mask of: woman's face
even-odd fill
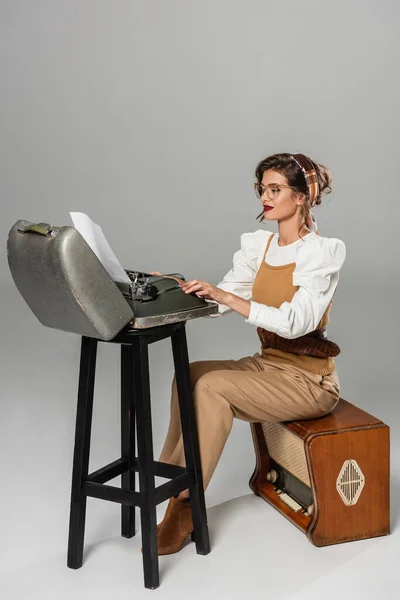
[[[267,220],[285,220],[291,217],[298,211],[300,211],[300,206],[304,201],[304,195],[288,187],[288,182],[285,176],[271,169],[264,172],[261,184],[261,190],[262,192],[261,201],[264,207],[264,218]],[[270,195],[266,194],[268,190]]]

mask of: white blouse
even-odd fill
[[[293,285],[300,286],[290,302],[284,302],[279,309],[252,301],[252,288],[254,280],[262,261],[268,239],[272,232],[263,230],[258,230],[251,233],[244,233],[241,237],[241,248],[233,255],[233,267],[216,287],[251,301],[250,314],[246,322],[257,327],[262,327],[290,340],[315,330],[330,302],[338,284],[340,269],[345,259],[346,253],[345,245],[340,239],[323,237],[313,232],[290,244],[282,247],[278,245],[278,234],[274,234],[265,259],[269,265],[279,266],[295,262],[296,266],[293,273]],[[232,311],[227,305],[218,304],[218,313],[209,316],[214,318]]]

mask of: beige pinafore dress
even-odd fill
[[[256,302],[278,308],[285,302],[290,302],[299,287],[293,284],[293,273],[296,266],[295,262],[279,266],[269,265],[265,260],[266,255],[274,234],[269,237],[262,261],[254,282],[252,290],[252,299]],[[271,362],[277,362],[292,365],[306,371],[321,375],[329,375],[337,370],[333,356],[323,357],[295,353],[296,348],[300,345],[297,339],[287,341],[287,347],[293,346],[293,351],[284,351],[268,346],[262,348],[262,357]],[[315,331],[323,331],[329,322],[329,315],[332,304],[331,300]],[[332,342],[321,340],[320,344],[329,346]],[[258,333],[262,343],[262,330],[258,327]]]

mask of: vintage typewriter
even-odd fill
[[[157,276],[134,270],[125,270],[126,276],[124,281],[114,281],[99,259],[79,232],[72,226],[52,226],[47,223],[34,223],[19,219],[10,230],[7,243],[8,260],[12,276],[19,291],[35,315],[43,325],[107,341],[113,339],[124,327],[145,328],[207,316],[218,311],[218,305],[193,294],[186,294],[181,290],[178,279],[185,280],[180,273]]]

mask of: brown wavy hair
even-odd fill
[[[305,224],[310,230],[312,225],[310,198],[305,178],[303,172],[290,153],[279,153],[270,156],[259,162],[255,170],[255,175],[258,183],[261,184],[264,172],[270,169],[278,172],[285,177],[289,185],[299,192],[306,196],[306,200],[301,207],[301,212],[302,222],[299,233]],[[332,180],[331,172],[323,165],[312,160],[308,157],[314,168],[317,174],[319,187],[320,192],[315,201],[316,206],[321,204],[321,199],[323,194],[329,194],[332,190],[331,184]],[[255,218],[261,222],[264,220],[264,210]]]

